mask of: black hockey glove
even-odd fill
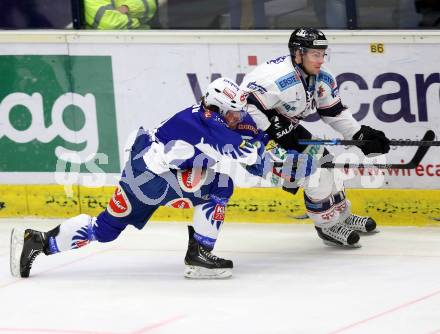
[[[368,126],[362,125],[361,128],[353,137],[354,140],[364,140],[367,141],[357,146],[361,149],[365,156],[372,153],[376,153],[383,154],[388,153],[390,149],[389,140],[382,131],[377,130],[372,128]]]

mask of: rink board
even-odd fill
[[[24,217],[29,216],[55,218],[64,218],[83,213],[95,215],[105,209],[115,187],[107,187],[91,188],[83,186],[73,186],[71,196],[67,196],[64,187],[57,185],[0,185],[0,217]],[[348,189],[347,193],[355,213],[374,217],[382,225],[405,226],[440,226],[440,190],[428,190],[352,189]],[[310,219],[300,219],[305,213],[302,190],[295,196],[276,188],[236,188],[228,205],[226,221],[265,223],[310,223]],[[161,207],[153,216],[152,220],[169,221],[191,221],[192,209],[177,209]]]
[[[64,177],[71,183],[97,187],[115,184],[111,174],[118,177],[126,159],[127,150],[140,125],[150,130],[178,111],[199,101],[203,91],[212,80],[222,75],[238,82],[257,65],[271,60],[277,63],[288,52],[287,41],[291,31],[107,31],[2,31],[0,35],[0,72],[3,76],[0,97],[0,183],[5,184],[64,184]],[[440,104],[438,92],[440,85],[440,74],[438,66],[440,31],[326,31],[330,44],[331,54],[327,69],[335,76],[343,103],[360,123],[382,130],[392,139],[420,139],[428,129],[440,134]],[[430,148],[417,170],[390,169],[379,173],[375,188],[396,189],[440,189],[440,165],[438,148]],[[318,138],[341,138],[339,134],[323,123],[315,113],[301,123]],[[381,164],[408,162],[415,153],[415,147],[393,147]],[[354,169],[352,175],[346,179],[346,188],[371,188],[369,171]],[[328,149],[336,157],[343,158],[345,153],[349,153],[353,163],[369,163],[357,148],[333,147]],[[245,178],[239,177],[233,180],[238,187],[253,187],[253,185],[236,183]],[[99,172],[104,178],[96,178]]]

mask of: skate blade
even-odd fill
[[[333,242],[326,240],[322,240],[325,245],[335,247],[348,249],[361,248],[362,246],[359,242],[352,245],[343,245]]]
[[[186,278],[197,279],[221,279],[228,278],[232,276],[232,268],[209,269],[201,267],[195,266],[190,266],[186,265],[184,271],[184,275]]]
[[[10,246],[10,271],[12,276],[17,277],[21,277],[20,270],[20,260],[23,249],[24,243],[24,230],[20,229],[14,228],[11,233]]]
[[[381,230],[376,229],[372,231],[356,231],[359,233],[363,235],[373,235],[381,232],[379,231]]]

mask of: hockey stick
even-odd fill
[[[360,145],[365,145],[369,140],[353,140],[331,139],[305,139],[301,140],[297,140],[300,145],[344,145],[348,146],[353,145],[359,146]],[[425,140],[418,141],[410,140],[390,140],[389,146],[440,146],[440,141],[436,141],[432,140],[433,141]]]
[[[327,168],[367,168],[390,169],[415,169],[420,163],[426,154],[429,149],[431,145],[420,145],[412,159],[408,163],[402,164],[371,164],[365,165],[361,164],[357,165],[343,164],[325,163],[320,167]],[[425,134],[420,142],[427,143],[436,142],[432,141],[435,139],[435,134],[432,130],[428,130]],[[415,140],[411,142],[416,142]],[[324,165],[328,164],[328,166]]]
[[[324,162],[319,168],[326,168],[330,169],[339,168],[367,168],[390,169],[413,169],[417,167],[423,159],[430,147],[430,145],[420,145],[415,154],[411,160],[407,163],[401,164],[355,164],[357,165],[346,163],[346,164],[330,162]],[[432,130],[428,130],[422,138],[422,142],[431,143],[435,138],[435,134]],[[282,167],[284,163],[275,162],[273,167]]]

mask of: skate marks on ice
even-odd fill
[[[193,333],[198,328],[209,328],[210,333],[372,333],[435,333],[440,327],[439,313],[440,305],[440,229],[383,227],[380,234],[361,238],[363,249],[340,249],[323,245],[312,225],[225,224],[215,252],[235,261],[232,279],[199,281],[184,279],[183,274],[187,237],[185,224],[150,222],[142,232],[128,228],[117,241],[109,244],[93,244],[78,250],[47,257],[43,255],[35,260],[30,279],[14,279],[9,273],[9,231],[14,226],[24,226],[24,222],[0,220],[0,267],[0,298],[8,303],[0,303],[0,333],[71,333],[80,334],[99,333],[119,334],[142,333]],[[45,230],[55,226],[58,222],[25,221],[28,226]]]

